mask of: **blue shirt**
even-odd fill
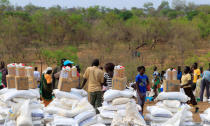
[[[139,83],[138,87],[139,85],[139,91],[142,93],[146,93],[147,89],[147,81],[149,80],[147,76],[148,75],[142,75],[138,74],[136,77],[136,83]]]
[[[177,72],[177,79],[180,80],[181,80],[182,76],[182,72],[180,71],[181,72]]]
[[[210,81],[210,71],[204,71],[203,75],[203,79],[206,79],[209,83]]]

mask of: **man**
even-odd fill
[[[34,70],[34,77],[37,83],[37,86],[39,86],[40,80],[40,72],[38,71],[38,67],[35,67]]]
[[[82,89],[86,83],[87,81],[88,87],[88,91],[90,94],[90,102],[94,107],[95,108],[97,113],[99,113],[99,112],[96,108],[100,107],[101,105],[102,107],[102,85],[104,82],[104,72],[100,69],[99,69],[98,65],[99,67],[99,60],[97,59],[95,59],[92,64],[92,67],[88,67],[85,72],[83,76],[84,80],[82,85]]]
[[[144,66],[140,66],[136,68],[138,69],[137,70],[139,74],[136,76],[136,81],[137,95],[138,103],[142,108],[141,114],[142,113],[143,115],[143,111],[146,95],[147,87],[149,84],[149,80],[147,76],[148,75],[143,74],[145,73],[145,68]]]
[[[203,96],[205,88],[206,88],[207,99],[209,99],[210,97],[210,93],[209,89],[210,83],[210,62],[209,64],[209,69],[205,71],[204,72],[203,77],[201,81],[201,89],[200,96],[200,100],[203,101]]]
[[[52,75],[52,80],[53,78],[52,83],[53,89],[57,89],[59,79],[60,73],[60,72],[62,69],[64,62],[65,61],[67,60],[65,59],[61,59],[60,64],[60,66],[58,66],[55,68],[54,69]]]
[[[200,69],[198,69],[198,63],[194,63],[193,66],[194,70],[193,71],[193,79],[192,90],[194,91],[196,89],[196,85],[198,78],[199,80],[200,74]]]

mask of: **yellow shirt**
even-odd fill
[[[200,72],[201,74],[200,69],[195,69],[197,70],[194,70],[193,83],[196,83],[199,78],[197,77],[200,76]]]
[[[47,82],[47,84],[51,84],[52,80],[52,79],[51,75],[47,74],[44,75],[44,76]]]
[[[87,81],[88,87],[88,92],[92,92],[101,91],[102,89],[101,83],[104,83],[104,72],[102,70],[95,66],[91,67],[88,67],[85,72],[83,76],[83,77],[89,81]]]
[[[184,85],[188,83],[191,79],[191,75],[188,73],[189,74],[184,74],[181,79],[181,85]],[[189,84],[188,86],[184,86],[183,88],[191,87]]]

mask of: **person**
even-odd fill
[[[177,74],[177,80],[180,80],[181,82],[182,75],[181,66],[178,66],[178,67],[177,71],[178,69]]]
[[[59,78],[60,73],[62,69],[64,62],[65,61],[67,60],[65,59],[61,59],[60,64],[60,66],[57,66],[57,67],[53,69],[52,78],[52,83],[53,89],[57,89]]]
[[[104,82],[104,72],[100,69],[99,68],[99,59],[94,59],[96,60],[93,60],[92,66],[87,68],[83,76],[84,80],[81,88],[83,88],[85,85],[87,81],[88,88],[88,92],[90,93],[90,102],[96,110],[97,114],[98,113],[100,112],[96,109],[101,106],[102,106],[102,85]]]
[[[159,75],[159,71],[158,73],[157,68],[155,65],[154,67],[153,71],[154,69],[153,75]]]
[[[136,80],[137,96],[138,103],[142,108],[141,114],[142,113],[143,115],[143,109],[145,101],[147,88],[147,85],[149,85],[149,80],[147,76],[148,75],[143,74],[145,73],[145,67],[143,66],[139,66],[138,68],[137,66],[138,75],[136,76]]]
[[[196,89],[196,85],[198,78],[199,80],[200,74],[200,69],[198,69],[198,63],[194,63],[193,66],[194,70],[193,71],[193,79],[192,90],[194,91]]]
[[[163,83],[163,79],[164,81],[166,74],[165,76],[165,71],[161,71],[160,77],[161,79],[162,84]]]
[[[37,87],[39,87],[40,79],[40,72],[38,71],[38,67],[35,67],[34,70],[34,78],[37,84]]]
[[[155,96],[154,94],[154,99],[157,97],[158,93],[162,92],[161,91],[160,89],[161,85],[160,78],[159,76],[155,74],[154,76],[153,74],[154,78],[154,84],[152,88],[154,90]]]
[[[0,67],[0,89],[5,88],[3,87],[7,87],[6,76],[8,73],[8,71],[6,67],[5,68],[5,63],[2,61],[1,60]]]
[[[188,103],[193,105],[197,105],[197,103],[195,97],[191,88],[192,81],[191,78],[190,71],[190,67],[188,66],[186,66],[184,70],[184,74],[181,79],[181,88],[183,88],[185,93],[189,98],[190,96],[190,101],[188,101]],[[198,108],[197,106],[195,112],[198,112]]]
[[[203,97],[205,88],[206,88],[207,99],[210,99],[210,92],[209,88],[210,84],[210,62],[209,65],[209,69],[205,71],[204,71],[202,80],[201,81],[201,89],[200,96],[200,100],[203,101]]]
[[[112,80],[114,73],[114,69],[115,65],[112,63],[109,63],[105,64],[105,68],[104,66],[105,70],[104,76],[105,84],[104,85],[106,86],[106,90],[113,88],[112,87]]]
[[[51,77],[52,72],[52,68],[50,67],[48,67],[43,73],[41,79],[40,86],[40,90],[41,98],[45,101],[51,101],[53,97],[52,96],[52,92],[53,88],[52,83],[52,75]]]
[[[203,76],[203,67],[200,67],[200,78],[204,77]]]
[[[72,67],[74,63],[75,62],[73,62],[69,60],[65,60],[63,63],[63,66],[69,66],[71,69]]]

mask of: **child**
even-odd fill
[[[160,89],[161,85],[160,87],[160,80],[159,76],[155,74],[154,76],[153,74],[154,78],[154,83],[153,88],[155,95],[154,96],[154,100],[157,96],[159,91],[159,94],[161,90]]]
[[[149,85],[149,80],[147,76],[148,75],[143,74],[145,73],[145,68],[144,66],[141,66],[137,67],[137,71],[140,73],[136,76],[136,81],[137,95],[138,103],[142,108],[141,114],[142,113],[143,115],[143,109],[145,101],[147,88],[147,85]]]

